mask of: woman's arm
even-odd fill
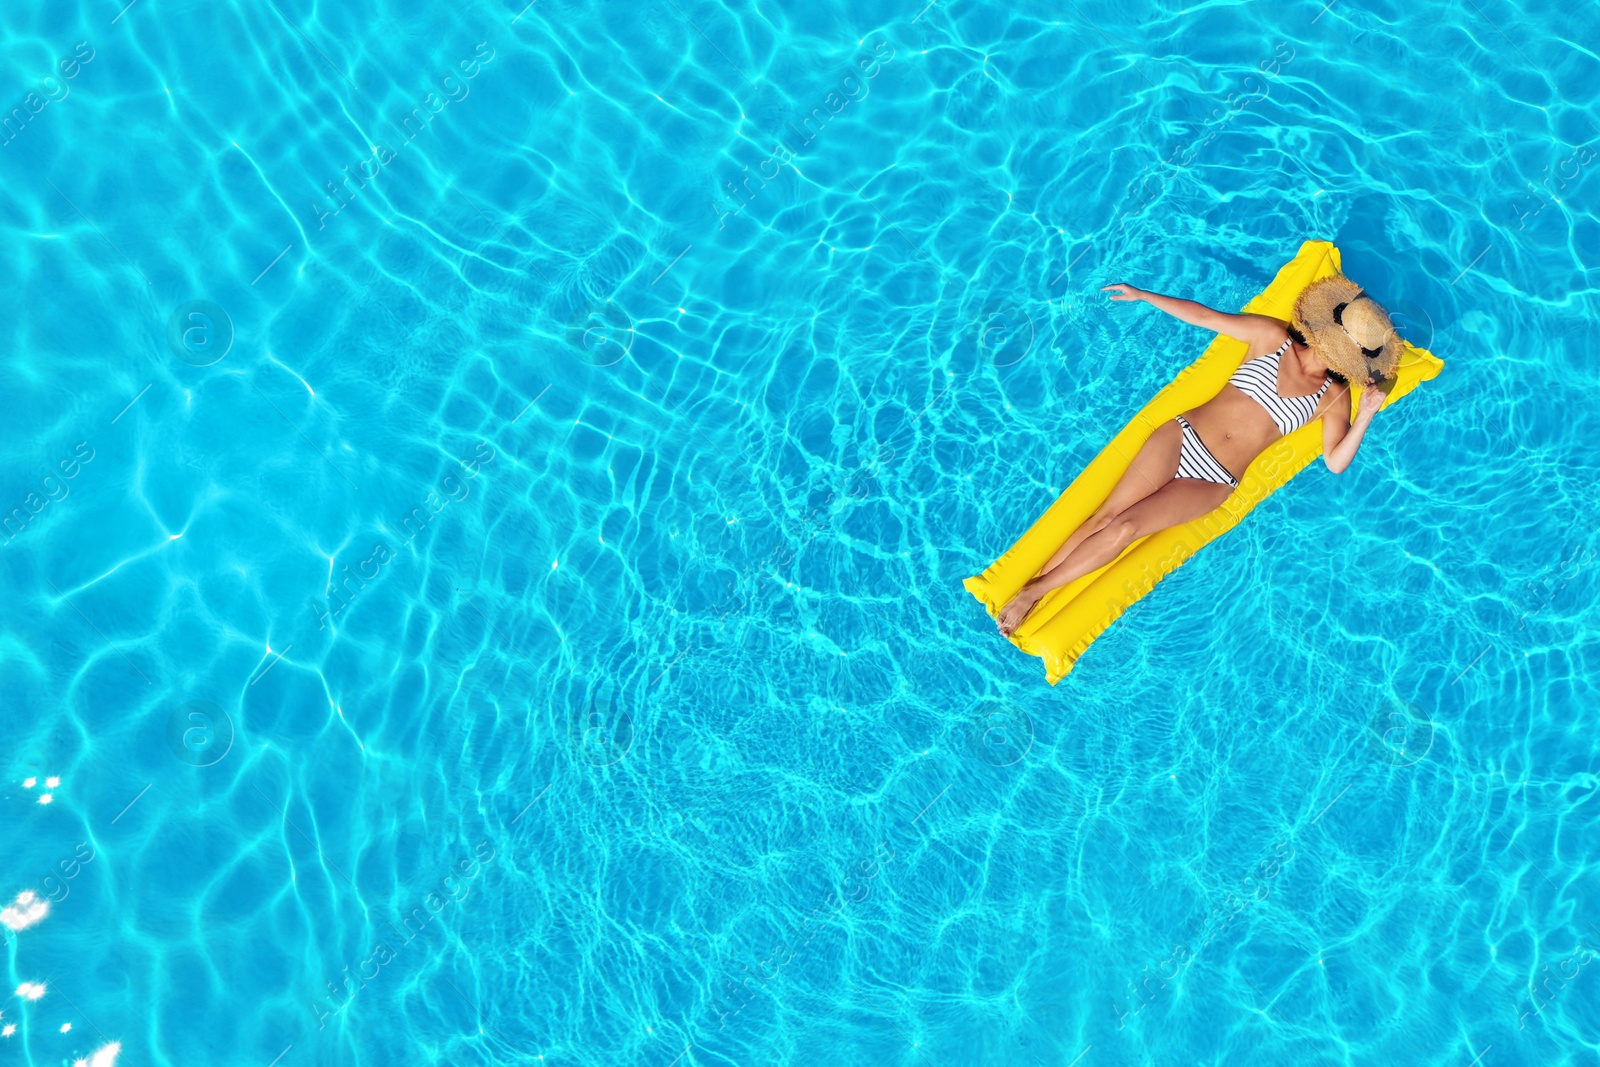
[[[1335,397],[1330,397],[1330,402],[1322,417],[1324,432],[1324,460],[1329,470],[1336,474],[1344,472],[1351,464],[1366,430],[1387,398],[1386,394],[1377,387],[1367,387],[1363,391],[1353,423],[1346,424],[1343,401],[1348,391],[1347,386],[1341,388]]]
[[[1283,322],[1269,317],[1252,314],[1231,314],[1218,311],[1195,301],[1144,291],[1125,283],[1114,284],[1102,290],[1115,290],[1110,299],[1120,301],[1144,301],[1186,323],[1242,340],[1253,345],[1259,343],[1275,348],[1287,335]]]

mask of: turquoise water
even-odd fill
[[[7,11],[1,277],[5,284],[5,739],[0,874],[7,915],[0,1065],[690,1064],[1547,1064],[1592,1062],[1600,1042],[1596,574],[1600,20],[1593,5],[1228,4],[1179,7],[964,3],[339,5],[98,0]],[[959,585],[1003,550],[1209,335],[1097,291],[1118,280],[1236,310],[1309,238],[1335,240],[1346,267],[1447,370],[1377,421],[1350,474],[1312,468],[1141,601],[1052,689]]]

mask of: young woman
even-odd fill
[[[1308,286],[1297,299],[1290,322],[1255,314],[1226,314],[1189,300],[1147,292],[1124,283],[1104,287],[1115,301],[1144,301],[1185,322],[1245,341],[1249,346],[1243,363],[1215,397],[1159,428],[1148,439],[1106,501],[1063,544],[996,617],[1000,632],[1010,635],[1046,594],[1104,566],[1142,537],[1210,513],[1230,495],[1252,460],[1279,438],[1321,417],[1325,463],[1336,474],[1348,468],[1397,370],[1403,345],[1384,310],[1347,278],[1337,274]],[[1349,422],[1348,380],[1366,384],[1354,422]]]

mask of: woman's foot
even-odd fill
[[[1010,636],[1026,618],[1042,597],[1042,593],[1035,591],[1030,583],[1022,588],[1002,609],[997,617],[997,625],[1003,635]]]

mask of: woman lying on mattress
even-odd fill
[[[1191,521],[1216,509],[1237,488],[1239,478],[1255,457],[1281,437],[1318,418],[1323,420],[1323,454],[1328,468],[1338,474],[1348,468],[1395,375],[1404,346],[1385,311],[1348,278],[1338,274],[1309,285],[1296,300],[1290,323],[1264,315],[1223,313],[1193,301],[1147,292],[1126,284],[1106,286],[1115,301],[1144,301],[1188,323],[1247,342],[1245,361],[1215,397],[1179,416],[1152,433],[1103,505],[1064,542],[1039,571],[996,616],[1000,632],[1010,636],[1044,595],[1110,563],[1134,542],[1154,532]],[[1348,381],[1353,378],[1365,386],[1354,423],[1348,421]]]

